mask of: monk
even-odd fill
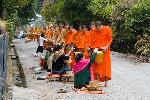
[[[84,46],[84,35],[83,28],[84,27],[80,26],[79,31],[77,32],[78,33],[74,35],[73,39],[73,43],[75,46],[77,50],[78,51],[83,52]]]
[[[60,43],[64,43],[65,42],[64,38],[65,39],[66,30],[64,25],[62,24],[60,24],[59,31],[60,29],[59,41]]]
[[[47,38],[49,38],[49,40],[52,34],[51,28],[52,27],[48,26],[46,32]]]
[[[48,41],[44,41],[44,49],[47,49],[48,47]],[[47,38],[47,30],[44,26],[42,31],[46,36]]]
[[[39,28],[38,27],[36,31],[37,35],[37,43],[39,41],[41,29]]]
[[[95,39],[97,38],[96,27],[95,22],[91,22],[90,28],[90,32],[89,30],[91,37],[91,43],[90,47],[93,51],[94,50],[96,42]]]
[[[27,39],[30,39],[30,29],[27,29]]]
[[[65,49],[65,53],[67,53],[71,50],[72,46],[73,42],[74,44],[73,38],[74,40],[74,35],[75,37],[78,33],[76,29],[72,26],[70,26],[69,31],[66,33],[65,38],[65,42],[66,46]],[[75,55],[73,51],[70,53],[70,54],[72,62],[71,62],[70,66],[73,66],[75,63]]]
[[[33,39],[33,26],[30,30],[30,32],[29,36],[32,41]]]
[[[89,52],[90,50],[89,55],[91,56],[93,51],[94,51],[95,46],[94,48],[95,41],[96,35],[97,37],[96,32],[96,27],[95,22],[91,22],[90,24],[90,28],[89,33],[91,37],[90,45],[90,49]],[[91,68],[92,68],[92,67],[91,66]]]
[[[73,28],[71,25],[69,31],[68,30],[65,36],[65,44],[67,45],[71,45],[71,44],[73,41],[74,34],[76,34],[78,32],[74,29]]]
[[[92,66],[93,68],[94,79],[99,80],[101,82],[105,82],[105,85],[103,86],[107,87],[107,81],[110,80],[111,80],[111,64],[110,51],[110,47],[112,40],[112,29],[108,26],[102,26],[100,22],[98,21],[96,24],[96,26],[97,30],[96,30],[94,35],[97,35],[93,37],[94,41],[94,44],[92,45],[94,48],[98,48],[98,50],[102,50],[104,52],[104,56],[103,61],[99,64],[95,63],[94,62]]]
[[[33,39],[35,42],[36,38],[36,28],[34,26],[33,30],[32,35],[33,33]]]
[[[87,31],[87,26],[85,25],[83,25],[83,31],[84,37],[83,35],[84,39],[84,55],[86,59],[90,57],[89,53],[89,49],[91,45],[91,36],[89,31]]]

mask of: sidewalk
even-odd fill
[[[118,53],[112,52],[112,79],[109,83],[110,86],[106,88],[104,86],[103,89],[105,93],[106,94],[99,94],[95,95],[91,94],[79,94],[73,91],[73,84],[68,83],[66,84],[59,82],[47,82],[47,80],[37,80],[37,75],[33,73],[34,72],[28,68],[39,66],[39,61],[38,57],[32,57],[35,52],[37,47],[37,43],[33,41],[25,44],[24,40],[14,40],[19,44],[16,47],[17,52],[24,71],[25,76],[27,85],[27,88],[22,88],[14,86],[13,89],[13,95],[12,100],[150,100],[150,80],[149,82],[150,74],[150,64],[140,63],[134,63],[127,60],[123,55]],[[67,90],[67,93],[56,93],[61,89]],[[45,73],[42,74],[46,74],[46,71]]]

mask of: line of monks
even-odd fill
[[[99,51],[104,51],[104,55],[103,62],[99,64],[95,63],[92,64],[93,76],[93,80],[98,80],[102,82],[105,82],[107,86],[107,81],[110,80],[111,80],[111,64],[110,51],[110,47],[112,40],[112,30],[110,26],[109,25],[105,26],[102,25],[101,22],[97,21],[98,22],[91,22],[90,26],[88,29],[86,25],[82,25],[77,29],[72,26],[70,26],[67,24],[63,26],[61,23],[59,26],[55,25],[50,25],[45,28],[41,29],[36,28],[32,28],[28,30],[27,38],[33,40],[39,39],[41,31],[45,33],[46,37],[51,41],[44,43],[44,48],[46,48],[50,45],[60,43],[64,43],[66,46],[66,53],[67,51],[67,47],[74,46],[76,49],[76,51],[79,51],[84,53],[85,58],[89,58],[91,56],[90,52],[91,54],[96,47]],[[74,58],[72,55],[72,64],[74,64]]]

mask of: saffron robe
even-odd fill
[[[66,45],[70,45],[73,40],[73,35],[69,30],[67,33],[66,31],[65,40]]]
[[[99,78],[101,82],[111,80],[111,63],[110,52],[110,48],[109,46],[108,48],[104,53],[104,58],[103,60],[100,64],[94,63],[92,65],[94,78],[95,80],[98,73],[99,77]],[[112,31],[110,27],[108,26],[103,26],[101,29],[96,31],[95,34],[97,36],[93,36],[95,37],[95,39],[93,43],[96,43],[92,45],[94,45],[94,49],[95,48],[101,49],[101,47],[105,47],[109,45],[110,46],[112,41]]]
[[[89,54],[88,50],[91,45],[91,35],[89,31],[86,31],[84,35],[84,54],[85,58],[89,58],[90,57]]]
[[[75,36],[74,34],[73,42],[78,49],[83,49],[84,47],[84,33],[82,32],[78,32]]]

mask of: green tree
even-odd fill
[[[124,52],[124,53],[133,51],[134,46],[133,42],[134,42],[136,41],[132,41],[133,36],[132,32],[130,35],[130,32],[125,33],[127,32],[125,32],[125,28],[124,24],[126,20],[126,15],[130,9],[131,7],[132,6],[121,4],[117,4],[115,9],[114,10],[112,14],[112,18],[113,24],[112,23],[113,33],[113,41],[112,48],[114,51],[123,52]],[[125,49],[122,49],[123,48]]]
[[[125,31],[131,33],[136,35],[134,36],[142,35],[146,33],[150,33],[150,22],[149,24],[150,20],[150,0],[140,0],[140,2],[139,2],[133,6],[131,8],[128,12],[125,17],[126,20],[124,24],[125,28]]]
[[[26,24],[23,22],[27,22],[27,19],[33,17],[34,17],[36,9],[37,9],[38,4],[36,4],[40,1],[38,0],[3,0],[3,2],[1,2],[3,7],[3,11],[5,11],[5,18],[7,19],[5,19],[7,22],[6,28],[9,33],[10,39],[10,41],[12,37],[15,32],[16,28],[20,26],[20,24]]]
[[[6,12],[6,17],[10,17],[11,16],[19,10],[26,6],[27,5],[32,1],[30,0],[5,0],[4,4],[3,5],[5,6]]]
[[[39,13],[40,9],[40,2],[39,1],[41,0],[32,0],[31,2],[22,8],[23,9],[18,10],[18,16],[20,20],[21,24],[25,24],[28,23],[29,20],[27,19],[35,18],[36,13]]]
[[[116,9],[113,14],[113,25],[114,33],[113,46],[112,44],[113,50],[114,50],[127,53],[129,52],[132,53],[136,53],[135,44],[139,35],[142,36],[145,34],[150,34],[150,22],[149,24],[150,18],[150,0],[144,1],[146,0],[141,0],[135,4],[131,5],[118,5],[116,8]],[[123,48],[125,49],[122,49]]]
[[[45,0],[43,8],[41,11],[41,14],[45,17],[46,21],[51,22],[55,22],[55,21],[60,19],[63,20],[62,12],[61,12],[64,2],[64,0],[57,0],[57,2],[50,2],[49,0]]]
[[[3,18],[4,16],[4,0],[0,0],[1,4],[0,2],[0,18]]]
[[[91,11],[89,9],[88,11],[88,6],[91,0],[65,0],[64,3],[64,7],[63,5],[62,12],[63,16],[65,19],[67,21],[71,23],[72,22],[75,20],[78,20],[82,23],[86,23],[91,21],[95,18],[92,18],[96,16],[93,16]]]
[[[115,8],[118,3],[118,0],[91,0],[90,4],[89,4],[88,8],[92,13],[94,15],[98,17],[99,19],[100,20],[105,23],[106,22],[110,20],[113,12]]]

